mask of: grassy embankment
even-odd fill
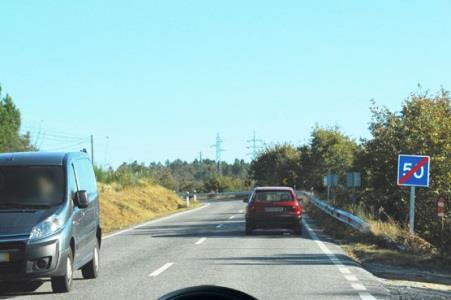
[[[173,192],[166,189],[165,188],[147,181],[143,181],[136,185],[123,186],[113,183],[111,184],[99,183],[98,186],[100,194],[101,216],[101,222],[104,233],[127,227],[150,220],[178,211],[187,209],[184,201]],[[192,203],[191,207],[196,206],[196,203]]]
[[[403,279],[411,279],[415,278],[433,282],[433,279],[429,280],[424,278],[415,272],[414,269],[448,275],[448,278],[444,278],[443,283],[451,284],[451,260],[450,253],[440,253],[435,247],[425,240],[415,235],[410,234],[409,231],[392,220],[384,222],[380,221],[356,207],[347,209],[364,220],[371,225],[371,231],[367,234],[360,233],[326,214],[313,205],[308,204],[308,200],[304,198],[304,200],[307,204],[308,215],[314,219],[316,224],[323,229],[325,233],[337,240],[348,254],[352,258],[376,273],[388,277],[399,277],[400,273],[395,270],[389,270],[389,268],[412,268],[412,270],[402,276]]]

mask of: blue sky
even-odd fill
[[[393,110],[399,110],[403,100],[421,84],[425,90],[451,89],[451,1],[443,1],[265,1],[40,1],[2,0],[0,4],[0,80],[4,92],[10,93],[23,114],[23,130],[30,130],[36,143],[44,150],[68,150],[84,146],[90,134],[95,134],[97,162],[115,166],[124,161],[161,161],[178,158],[193,160],[202,150],[204,157],[214,158],[214,150],[210,147],[218,131],[224,140],[223,159],[244,158],[247,152],[246,143],[255,130],[258,137],[270,143],[287,141],[296,144],[307,142],[313,125],[337,125],[353,138],[367,137],[370,99]]]

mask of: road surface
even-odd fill
[[[294,236],[288,233],[266,231],[250,236],[244,236],[244,214],[245,204],[240,201],[215,201],[193,210],[180,213],[148,223],[134,229],[117,233],[106,238],[102,241],[101,258],[101,273],[97,280],[83,280],[79,271],[77,271],[72,293],[62,295],[52,294],[49,281],[33,283],[26,287],[10,287],[8,294],[3,294],[0,298],[37,299],[155,299],[171,291],[190,286],[212,284],[234,288],[250,294],[259,299],[389,299],[389,294],[382,282],[346,257],[341,249],[332,242],[324,239],[306,217],[303,236]]]

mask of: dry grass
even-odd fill
[[[426,241],[418,236],[412,235],[404,228],[392,220],[384,222],[375,220],[369,215],[357,208],[350,209],[354,213],[366,221],[371,225],[371,232],[367,234],[363,234],[330,217],[312,205],[308,205],[308,215],[317,220],[317,224],[329,235],[337,239],[348,254],[357,261],[361,263],[372,263],[383,264],[391,267],[396,266],[401,267],[410,267],[427,270],[449,273],[449,265],[451,265],[451,259],[440,256],[436,248]]]
[[[382,248],[374,244],[362,243],[351,243],[343,245],[343,247],[350,256],[361,263],[370,263],[374,262],[391,266],[410,267],[422,267],[426,265],[430,266],[438,267],[441,265],[435,263],[439,262],[434,257],[425,255],[419,255],[411,253],[397,251],[397,250]]]
[[[364,220],[371,226],[371,235],[376,239],[381,239],[395,242],[405,248],[407,252],[434,256],[438,254],[438,249],[427,241],[416,235],[411,235],[407,228],[388,217],[388,220],[384,221],[377,220],[374,216],[370,215],[359,206],[351,206],[350,211]]]
[[[101,222],[104,233],[109,232],[159,217],[175,211],[186,208],[184,202],[174,193],[158,185],[143,181],[139,185],[135,186],[122,187],[114,185],[104,184],[99,184],[101,212]]]

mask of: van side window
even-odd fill
[[[78,182],[78,186],[79,190],[85,190],[89,193],[96,193],[97,190],[95,177],[92,166],[89,160],[85,159],[81,159],[76,161],[74,165],[76,173],[76,178]]]

